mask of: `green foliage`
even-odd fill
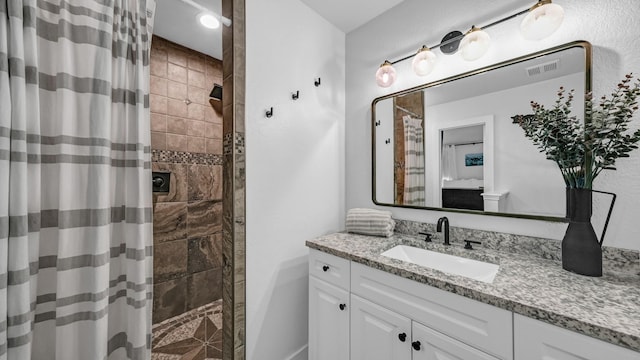
[[[591,92],[586,94],[584,122],[571,113],[574,90],[567,93],[563,87],[559,88],[557,101],[548,109],[532,100],[531,105],[534,114],[512,116],[513,122],[521,126],[525,134],[549,160],[554,161],[559,167],[567,187],[591,189],[593,180],[605,169],[615,170],[615,160],[621,157],[628,157],[630,152],[638,147],[640,140],[640,129],[629,132],[629,126],[638,107],[637,99],[640,95],[640,78],[632,83],[633,75],[628,73],[609,97],[603,96],[595,107]]]

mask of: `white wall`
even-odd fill
[[[455,146],[456,160],[456,166],[458,179],[483,179],[483,166],[465,166],[465,155],[470,154],[483,153],[483,126],[471,126],[461,128],[444,130],[442,136],[442,142],[444,145],[451,144],[461,144]],[[483,113],[478,113],[473,116],[485,115]],[[442,117],[446,119],[453,119],[450,117]],[[475,144],[467,144],[467,143],[479,142]]]
[[[465,127],[450,129],[448,129],[442,132],[442,143],[445,145],[450,144],[454,144],[472,142],[483,142],[483,126],[469,126]],[[425,108],[425,112],[429,109]]]
[[[556,0],[565,10],[565,21],[558,31],[548,38],[538,42],[523,40],[518,30],[521,17],[487,30],[492,39],[492,47],[484,57],[474,62],[466,62],[457,55],[445,57],[429,77],[420,79],[411,72],[409,60],[397,65],[398,80],[391,88],[383,89],[376,86],[374,76],[377,67],[386,59],[394,60],[416,51],[423,43],[436,44],[448,32],[455,29],[465,31],[473,24],[480,25],[531,6],[534,1],[514,0],[500,2],[489,0],[463,0],[452,2],[428,2],[420,0],[406,0],[386,13],[347,35],[346,140],[347,167],[346,178],[346,207],[375,207],[371,201],[370,106],[374,98],[414,86],[564,43],[576,40],[587,40],[593,44],[593,84],[596,97],[610,93],[626,72],[640,73],[640,39],[637,35],[637,24],[640,19],[640,7],[635,0],[588,0],[580,1]],[[605,245],[634,249],[640,249],[640,228],[635,223],[640,212],[640,151],[636,150],[630,158],[617,160],[618,170],[605,172],[595,181],[595,188],[620,194],[611,222]],[[440,216],[447,215],[453,226],[458,226],[561,239],[566,228],[564,224],[517,219],[406,209],[387,208],[397,217],[411,220],[433,222]],[[608,199],[596,197],[594,207],[594,224],[598,233],[605,216]],[[640,123],[640,119],[636,118],[635,127]]]
[[[483,144],[476,144],[474,145],[460,145],[455,147],[456,154],[457,160],[456,162],[458,178],[461,179],[483,179],[484,166],[480,165],[472,166],[466,166],[466,154],[483,154]]]
[[[246,0],[246,37],[246,152],[247,168],[246,175],[247,273],[246,334],[247,358],[254,360],[306,359],[308,298],[308,270],[306,240],[344,228],[344,123],[345,35],[297,0]],[[265,116],[264,110],[274,107],[274,116],[268,120]],[[290,93],[300,90],[300,100],[292,101]],[[321,77],[322,85],[316,89],[313,83],[315,77]]]

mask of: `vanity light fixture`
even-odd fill
[[[460,41],[464,35],[463,33],[457,30],[454,30],[445,35],[441,41],[439,48],[442,53],[447,55],[456,53],[459,47]]]
[[[431,51],[427,46],[423,46],[418,51],[414,57],[412,63],[412,68],[415,73],[420,76],[425,76],[431,73],[437,61],[437,58],[433,51]]]
[[[487,51],[490,45],[490,37],[486,32],[479,28],[474,25],[465,35],[460,44],[460,49],[461,55],[465,60],[469,61],[473,61],[478,59],[484,55]]]
[[[481,27],[473,27],[465,34],[458,31],[453,31],[447,34],[438,45],[430,46],[423,46],[418,52],[394,61],[385,60],[376,73],[376,81],[379,86],[385,88],[391,86],[396,78],[396,72],[392,65],[413,58],[412,65],[413,70],[417,75],[426,76],[432,71],[437,58],[432,49],[439,48],[443,54],[454,54],[458,49],[463,59],[470,61],[477,60],[486,53],[490,45],[490,35],[484,30],[527,13],[520,26],[524,39],[539,40],[551,35],[560,27],[564,18],[564,11],[561,6],[552,3],[552,0],[539,0],[534,6],[503,18]]]
[[[396,71],[388,60],[385,61],[379,68],[376,73],[376,81],[379,86],[385,88],[391,86],[394,82],[396,78]]]
[[[564,11],[562,7],[556,4],[553,4],[551,0],[541,0],[533,6],[523,20],[520,27],[523,38],[530,40],[539,40],[549,36],[555,32],[561,26],[564,16]]]

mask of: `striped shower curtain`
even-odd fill
[[[152,262],[149,102],[148,98],[150,38],[154,5],[153,0],[0,0],[0,360],[54,359],[63,360],[124,359],[149,359],[150,353]]]
[[[424,134],[421,119],[415,119],[409,116],[403,116],[404,127],[405,159],[404,193],[403,204],[406,205],[425,206],[425,168],[424,145]]]

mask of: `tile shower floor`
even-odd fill
[[[153,326],[152,355],[150,360],[215,360],[222,359],[222,299],[162,322]]]

